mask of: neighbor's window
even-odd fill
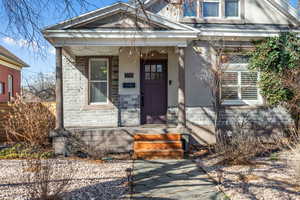
[[[223,60],[222,59],[223,64],[223,71],[221,79],[221,96],[223,104],[258,104],[262,103],[262,99],[259,90],[258,86],[259,74],[258,72],[253,72],[247,71],[247,63],[249,57],[244,55],[231,55],[229,56],[223,56],[227,58]],[[223,62],[226,59],[227,64]]]
[[[12,75],[8,75],[8,92],[9,98],[13,97],[13,76]]]
[[[108,59],[90,59],[89,68],[89,98],[90,104],[103,104],[108,102],[108,76],[109,64]]]
[[[239,0],[225,0],[225,17],[238,17],[239,15]]]
[[[184,17],[196,17],[197,15],[197,4],[198,0],[185,0],[183,6],[183,13]]]
[[[4,94],[4,83],[2,82],[0,82],[0,95]]]
[[[202,4],[203,16],[204,17],[219,17],[220,13],[220,4],[219,0],[204,0]]]

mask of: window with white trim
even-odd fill
[[[7,84],[8,88],[8,92],[9,98],[13,97],[13,76],[12,75],[8,75],[8,86]]]
[[[251,72],[247,70],[247,61],[249,57],[244,55],[232,55],[228,56],[224,56],[227,58],[222,60],[224,62],[225,60],[229,63],[223,64],[223,70],[221,80],[221,96],[223,104],[235,104],[239,105],[248,104],[248,105],[255,104],[262,104],[262,97],[261,97],[258,85],[259,76],[259,72]]]
[[[183,7],[182,5],[183,13],[183,17],[187,18],[191,17],[196,18],[194,17],[203,18],[239,18],[240,16],[241,8],[240,8],[242,4],[240,2],[244,0],[183,0]]]
[[[109,61],[108,59],[98,58],[94,58],[89,60],[89,103],[92,104],[107,104],[108,102],[108,94],[109,88],[108,90],[109,84]]]
[[[202,5],[202,16],[205,17],[219,17],[220,15],[220,0],[203,0]]]
[[[0,95],[4,94],[4,83],[2,82],[0,82]]]

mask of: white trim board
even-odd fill
[[[150,39],[152,40],[146,39],[122,39],[118,40],[114,39],[87,39],[83,38],[79,39],[78,38],[74,39],[70,38],[54,38],[50,40],[49,40],[52,44],[53,45],[57,47],[72,46],[92,46],[107,47],[111,46],[112,47],[117,47],[122,46],[126,47],[136,46],[140,46],[145,47],[143,46],[162,47],[172,47],[176,46],[181,47],[187,47],[188,45],[188,41],[184,39]]]

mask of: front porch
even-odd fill
[[[182,129],[186,126],[185,85],[185,80],[184,47],[123,47],[65,46],[56,48],[57,54],[57,119],[56,127],[58,131],[70,127],[127,127],[140,126],[146,124],[176,124],[177,127]]]

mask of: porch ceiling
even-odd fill
[[[67,46],[63,48],[73,55],[78,56],[85,56],[102,55],[118,55],[119,53],[119,48],[121,47],[115,47],[91,46]]]

